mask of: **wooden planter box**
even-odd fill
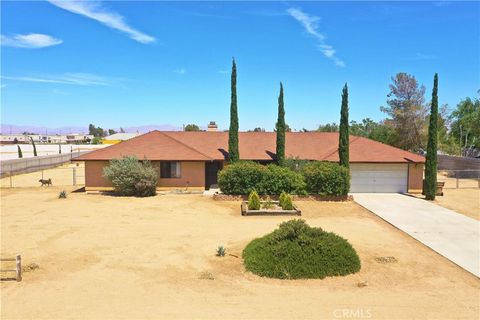
[[[243,216],[256,215],[296,215],[300,216],[301,215],[301,211],[294,205],[293,206],[293,210],[286,210],[274,208],[270,209],[265,209],[261,208],[260,210],[249,210],[248,208],[247,201],[242,201],[241,208],[241,213]],[[279,202],[280,201],[272,201],[272,204],[274,204],[278,206]],[[265,201],[261,201],[261,205],[262,205],[267,202]]]

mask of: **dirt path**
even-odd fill
[[[252,239],[270,232],[281,222],[291,217],[240,217],[238,202],[218,202],[195,195],[164,195],[142,199],[71,193],[66,200],[57,199],[59,188],[28,188],[22,189],[1,190],[1,255],[21,253],[25,264],[36,262],[41,268],[24,274],[24,282],[1,282],[1,319],[69,319],[158,319],[201,318],[230,319],[355,318],[403,319],[408,318],[479,318],[480,280],[353,203],[298,202],[307,222],[347,238],[357,250],[363,263],[360,273],[340,278],[287,281],[260,278],[244,271],[240,258],[232,257],[218,258],[214,256],[217,245],[225,245],[229,253],[241,256],[241,250]],[[378,263],[375,257],[393,256],[399,261],[394,263]],[[209,272],[215,280],[200,279],[201,272]],[[358,282],[368,281],[367,287],[357,287]]]

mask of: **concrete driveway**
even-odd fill
[[[362,206],[411,236],[476,276],[480,278],[480,222],[453,211],[424,200],[401,194],[376,194],[354,193],[354,200]]]

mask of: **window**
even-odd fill
[[[180,178],[180,174],[181,170],[180,162],[176,161],[167,161],[163,162],[163,160],[160,164],[160,178]]]

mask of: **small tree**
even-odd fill
[[[21,149],[19,145],[17,145],[18,157],[19,158],[23,158],[23,154]]]
[[[229,161],[232,162],[238,161],[240,157],[239,155],[238,134],[239,127],[238,120],[237,100],[236,83],[236,64],[234,58],[232,62],[231,85],[231,96],[230,119],[228,153]]]
[[[37,154],[36,146],[32,137],[30,137],[33,148],[33,153],[36,158]]]
[[[432,92],[432,99],[431,106],[430,119],[428,131],[428,139],[426,160],[425,167],[425,188],[424,192],[427,200],[434,200],[436,195],[437,175],[437,145],[438,135],[437,131],[438,117],[438,76],[439,75],[435,74],[434,79],[434,84]]]
[[[342,92],[341,116],[340,120],[339,143],[339,147],[338,151],[339,155],[339,164],[349,169],[349,132],[348,109],[348,88],[346,83]]]
[[[200,131],[200,129],[198,125],[194,124],[187,124],[184,129],[184,131]]]
[[[283,95],[283,86],[280,81],[280,91],[278,99],[278,117],[276,127],[276,155],[278,164],[282,165],[285,159],[285,132],[286,128],[285,121],[285,115]]]
[[[58,147],[59,145],[59,154],[63,153],[61,151],[61,145],[59,143]]]

